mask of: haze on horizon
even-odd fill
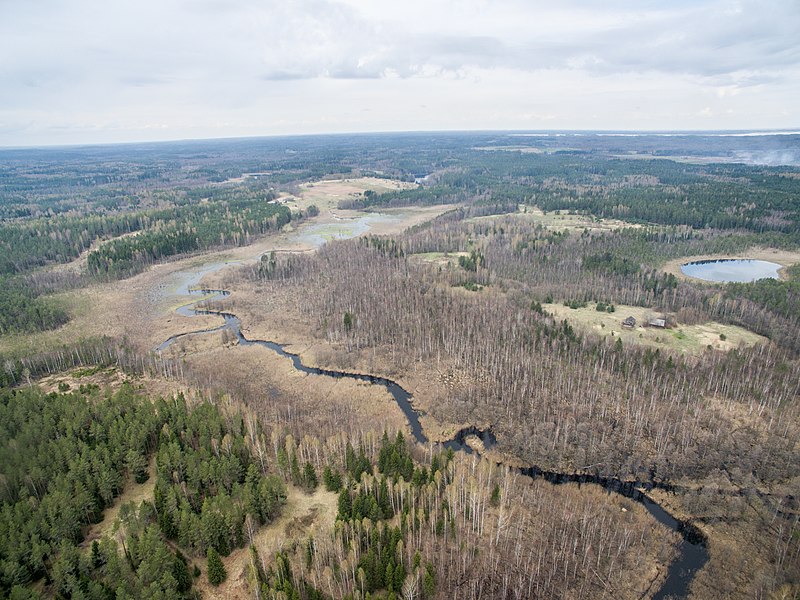
[[[800,119],[800,4],[795,0],[678,0],[667,4],[653,0],[612,0],[602,5],[571,0],[558,3],[518,0],[409,0],[403,3],[368,0],[299,0],[291,2],[236,0],[107,1],[85,0],[0,1],[0,146],[15,146],[347,132],[430,130],[707,130],[799,129]]]

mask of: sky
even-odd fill
[[[797,129],[800,125],[800,0],[453,0],[0,0],[0,147],[343,132],[467,130],[693,130]]]

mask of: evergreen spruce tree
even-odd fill
[[[207,572],[208,580],[212,585],[217,586],[224,582],[227,577],[227,573],[219,555],[213,548],[209,548],[207,554],[208,561],[207,568]]]
[[[338,516],[343,520],[348,520],[351,518],[352,510],[352,504],[348,488],[343,488],[339,494],[338,503]]]
[[[305,488],[309,491],[315,490],[318,484],[318,479],[315,470],[313,466],[310,462],[306,462],[304,469],[303,476],[303,480]]]
[[[495,485],[492,491],[490,500],[490,504],[495,507],[499,506],[500,502],[500,489],[499,484],[495,484]]]
[[[326,490],[332,492],[336,492],[340,491],[342,484],[341,477],[339,473],[333,470],[328,466],[326,465],[323,472],[323,480]]]
[[[291,466],[291,478],[294,485],[300,486],[302,482],[302,478],[300,469],[296,454],[293,452],[291,456],[290,462]]]
[[[427,563],[423,580],[423,597],[427,599],[434,598],[436,590],[435,574],[433,566],[431,563]]]

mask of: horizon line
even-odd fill
[[[516,135],[520,137],[548,136],[553,134],[570,135],[596,135],[602,137],[625,137],[648,136],[673,137],[688,136],[739,137],[760,137],[800,135],[800,127],[793,128],[713,129],[532,129],[475,129],[407,130],[355,131],[258,135],[185,138],[178,137],[174,138],[131,141],[62,143],[0,146],[0,151],[23,150],[48,150],[140,145],[224,141],[238,141],[268,139],[324,137],[438,134],[495,134]]]

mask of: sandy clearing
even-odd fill
[[[364,191],[370,190],[379,193],[404,189],[412,189],[418,187],[415,183],[371,177],[330,179],[301,184],[300,188],[302,192],[299,205],[302,209],[314,203],[321,210],[328,210],[335,209],[341,200],[350,199],[355,199],[363,195]]]

